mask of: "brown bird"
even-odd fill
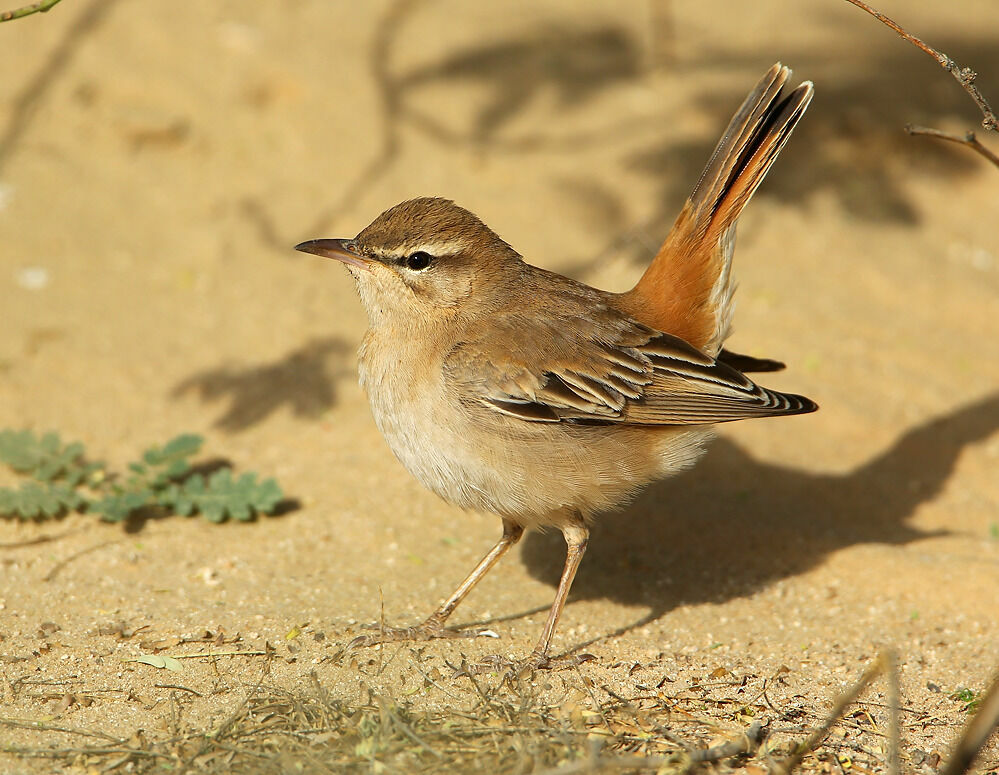
[[[360,347],[359,372],[377,424],[396,456],[420,482],[453,505],[497,513],[503,520],[503,536],[447,600],[422,625],[385,629],[353,640],[354,646],[401,640],[459,636],[443,624],[476,583],[527,530],[556,526],[567,541],[567,557],[557,593],[538,643],[519,668],[550,668],[549,645],[586,546],[593,515],[623,505],[647,483],[691,466],[701,454],[713,424],[749,418],[806,413],[818,408],[810,399],[760,388],[742,372],[778,370],[784,365],[722,350],[730,326],[734,285],[730,269],[737,219],[811,101],[814,86],[806,81],[788,94],[782,92],[791,70],[776,63],[750,93],[733,118],[664,243],[635,288],[622,294],[605,292],[529,264],[472,213],[443,198],[422,198],[404,202],[381,214],[353,239],[318,239],[298,244],[295,249],[342,261],[353,276],[371,324]]]

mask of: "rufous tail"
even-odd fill
[[[766,73],[736,112],[661,248],[635,288],[619,296],[619,305],[633,317],[651,327],[680,337],[710,355],[717,356],[730,330],[734,284],[730,271],[737,219],[782,149],[813,96],[813,84],[806,80],[786,96],[782,91],[792,71],[778,62]]]

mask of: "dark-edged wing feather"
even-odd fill
[[[646,327],[610,307],[601,306],[581,316],[549,316],[545,323],[513,314],[492,322],[487,333],[456,345],[445,359],[445,374],[463,400],[478,401],[499,412],[536,422],[615,423],[642,425],[680,425],[717,423],[749,418],[810,412],[818,408],[809,398],[763,389],[733,367],[706,355],[679,338]]]

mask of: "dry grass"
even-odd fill
[[[0,718],[0,725],[35,729],[44,737],[80,740],[80,745],[7,748],[22,760],[43,760],[48,766],[88,772],[181,773],[301,773],[305,775],[334,772],[439,773],[469,772],[510,773],[687,773],[699,768],[756,775],[794,771],[852,773],[895,771],[890,752],[900,737],[889,708],[881,703],[863,703],[847,715],[867,686],[888,672],[889,661],[880,658],[831,709],[800,707],[778,710],[767,697],[767,680],[753,699],[741,705],[705,698],[672,699],[657,689],[632,697],[621,697],[579,675],[580,684],[556,698],[540,699],[531,681],[507,675],[491,685],[472,679],[476,701],[465,708],[418,712],[406,702],[368,691],[366,701],[347,705],[318,682],[294,691],[263,685],[251,687],[235,712],[210,729],[184,726],[176,694],[172,724],[157,738],[140,732],[124,741],[90,730]],[[938,759],[916,761],[909,755],[905,769],[931,773],[944,763]],[[982,703],[982,712],[996,713],[997,683]],[[978,735],[995,725],[996,718],[978,718]]]

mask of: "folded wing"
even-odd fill
[[[645,326],[605,306],[584,316],[555,318],[539,327],[536,317],[530,324],[514,315],[490,327],[489,340],[475,339],[458,344],[447,356],[444,375],[458,389],[454,393],[525,421],[649,425],[682,425],[718,423],[750,418],[811,412],[818,407],[806,397],[769,390],[756,384],[738,370],[701,352],[683,340]]]

